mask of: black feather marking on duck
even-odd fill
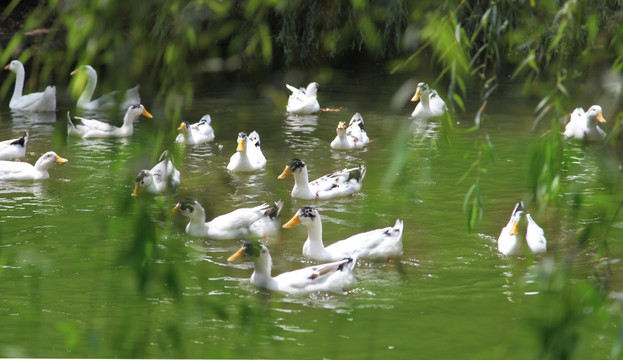
[[[27,130],[23,137],[21,137],[17,139],[10,143],[10,145],[15,145],[24,146],[26,141],[26,137],[28,136],[28,132]]]
[[[136,183],[142,182],[144,179],[144,178],[148,176],[148,171],[146,170],[141,170],[138,174],[135,180]]]
[[[265,212],[265,215],[269,217],[270,219],[274,219],[278,217],[280,214],[283,207],[283,202],[281,201],[277,201],[274,206],[269,207]]]
[[[238,138],[242,138],[246,139],[247,138],[247,134],[245,132],[241,132],[238,134]]]
[[[354,169],[349,172],[349,176],[347,181],[349,181],[352,179],[354,179],[358,181],[362,178],[362,171],[358,168],[359,169]]]
[[[194,200],[187,199],[183,199],[178,202],[179,208],[183,211],[189,211],[190,213],[194,212]]]
[[[301,215],[299,216],[310,218],[313,220],[316,216],[314,213],[314,208],[312,207],[302,207],[300,210]]]
[[[344,271],[344,266],[351,263],[353,260],[352,258],[348,257],[343,259],[344,261],[344,262],[340,264],[337,268],[338,271]]]
[[[291,172],[294,172],[295,170],[304,168],[307,165],[301,160],[296,158],[292,158],[288,163],[288,167],[289,166]]]

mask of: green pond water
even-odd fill
[[[139,118],[133,137],[123,140],[83,140],[66,137],[66,110],[74,111],[66,101],[56,113],[25,115],[9,113],[6,98],[1,111],[0,140],[16,137],[29,128],[30,140],[26,161],[33,162],[43,153],[52,149],[70,161],[50,170],[50,179],[34,182],[0,182],[0,357],[139,357],[264,358],[325,358],[522,359],[538,357],[546,328],[562,322],[564,310],[573,304],[573,294],[545,293],[541,273],[568,257],[579,225],[564,203],[556,208],[529,209],[548,237],[548,255],[531,258],[508,258],[498,254],[496,240],[517,201],[528,199],[527,155],[548,124],[532,129],[535,100],[522,98],[519,88],[506,84],[489,103],[487,131],[494,146],[495,159],[482,161],[486,171],[479,177],[485,215],[474,231],[468,232],[462,203],[475,175],[458,182],[476,155],[467,155],[479,134],[464,131],[473,125],[473,113],[479,105],[476,98],[468,98],[468,111],[453,114],[451,131],[441,118],[423,123],[408,119],[414,105],[406,102],[415,88],[415,79],[407,83],[403,95],[393,98],[406,79],[381,73],[348,73],[328,79],[312,79],[278,72],[262,87],[233,77],[213,75],[198,91],[193,106],[182,111],[191,123],[210,113],[216,141],[183,149],[172,144],[178,124],[166,119],[162,106],[143,94],[143,103],[155,119]],[[360,261],[356,270],[358,283],[347,295],[317,293],[298,298],[259,290],[248,283],[253,264],[246,262],[227,263],[227,257],[239,248],[242,240],[210,241],[185,235],[185,219],[170,212],[181,198],[197,198],[205,207],[209,218],[242,207],[283,200],[283,223],[302,206],[317,206],[322,217],[325,245],[362,231],[393,225],[396,219],[404,220],[404,255],[390,263]],[[621,245],[610,240],[610,259],[597,260],[597,246],[587,246],[575,259],[565,281],[572,284],[588,283],[602,267],[610,265],[614,278],[606,310],[594,315],[590,307],[579,306],[581,322],[568,321],[569,332],[578,331],[574,358],[607,358],[612,352],[619,332]],[[294,179],[276,180],[291,157],[304,159],[312,179],[334,170],[365,164],[368,169],[361,193],[355,196],[323,201],[292,200],[290,194]],[[133,180],[139,170],[152,167],[165,147],[176,152],[175,163],[181,173],[182,185],[172,194],[132,198]],[[273,275],[316,263],[301,256],[306,228],[283,229],[268,245],[274,261]],[[601,149],[568,144],[564,150],[572,155],[562,182],[579,184],[587,198],[602,190],[592,177],[597,168]],[[251,174],[233,174],[225,170],[240,131],[258,131],[268,164],[264,170]],[[320,81],[319,100],[322,107],[342,108],[340,112],[303,116],[285,115],[286,82],[302,87],[310,80]],[[371,143],[362,150],[338,151],[329,148],[338,121],[348,121],[355,112],[361,112]],[[618,221],[609,234],[609,239],[621,239],[623,225]],[[121,116],[107,118],[119,125]]]

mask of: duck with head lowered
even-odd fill
[[[168,188],[175,189],[180,183],[180,173],[173,164],[169,153],[165,150],[161,155],[157,164],[149,170],[146,169],[139,172],[135,180],[135,188],[132,196],[138,196],[140,192],[148,192],[156,194],[164,192]]]
[[[68,122],[67,130],[69,135],[77,136],[84,139],[91,138],[123,137],[127,137],[133,135],[133,122],[141,115],[151,118],[154,117],[140,104],[136,104],[128,107],[121,127],[117,127],[101,121],[92,119],[87,119],[79,117],[74,117],[80,121],[80,123],[75,123],[67,112]]]
[[[303,295],[315,292],[330,292],[343,294],[357,282],[354,273],[357,259],[353,257],[348,257],[334,262],[311,266],[287,272],[282,273],[274,277],[271,275],[272,269],[272,259],[268,250],[260,241],[247,241],[238,251],[229,257],[228,261],[232,262],[241,259],[248,259],[254,262],[254,270],[250,279],[251,284],[261,288],[296,295]]]
[[[23,92],[25,76],[25,72],[23,64],[19,60],[14,60],[4,67],[5,70],[9,70],[16,73],[16,78],[14,90],[9,106],[12,110],[29,111],[56,111],[56,90],[54,86],[47,86],[43,92],[37,92],[24,95]]]
[[[28,141],[30,131],[26,130],[23,136],[16,139],[6,140],[0,142],[0,160],[15,160],[22,157],[26,156],[26,149]]]
[[[291,95],[289,96],[288,103],[286,108],[287,112],[294,114],[312,114],[321,110],[317,99],[317,95],[319,84],[315,82],[312,82],[305,88],[298,89],[290,85],[286,84],[286,87],[291,91]]]
[[[186,225],[185,232],[193,236],[204,237],[220,240],[225,239],[247,238],[254,237],[263,238],[273,236],[279,231],[280,219],[280,212],[283,206],[281,200],[272,207],[265,203],[261,205],[250,208],[240,208],[226,214],[218,216],[209,222],[205,222],[206,214],[204,209],[198,201],[194,200],[182,200],[174,207],[173,211],[189,218],[190,222]]]
[[[285,179],[288,175],[292,174],[294,178],[294,186],[291,195],[294,198],[307,199],[328,199],[336,197],[350,195],[360,190],[366,173],[366,168],[362,165],[356,168],[344,169],[327,174],[309,183],[306,164],[302,160],[294,158],[289,161],[282,172],[277,179]]]

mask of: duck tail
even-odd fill
[[[274,203],[276,204],[266,209],[264,214],[270,218],[270,219],[274,219],[278,217],[279,217],[283,207],[283,202],[280,200]]]
[[[73,133],[71,132],[77,133],[77,131],[76,127],[71,118],[70,111],[67,112],[68,126],[68,133]]]

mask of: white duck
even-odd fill
[[[362,165],[357,168],[346,169],[325,175],[309,183],[307,169],[305,163],[299,159],[291,159],[285,167],[283,172],[278,177],[278,179],[285,179],[288,175],[292,174],[295,182],[291,195],[293,198],[310,199],[328,199],[340,196],[350,195],[360,190],[367,169]]]
[[[259,170],[265,167],[267,162],[261,150],[260,145],[259,134],[254,131],[249,136],[244,132],[240,132],[237,139],[238,146],[237,144],[236,152],[231,156],[229,164],[227,165],[227,169],[231,171],[244,172],[249,172]]]
[[[119,105],[119,109],[124,110],[128,108],[131,105],[140,103],[139,85],[125,91],[122,97],[117,90],[106,94],[97,99],[91,100],[97,84],[97,73],[94,68],[89,65],[83,65],[71,72],[70,75],[72,76],[82,71],[86,72],[87,79],[87,83],[83,92],[77,102],[77,107],[86,110],[103,110],[112,108],[117,104]]]
[[[228,258],[230,262],[247,257],[254,262],[254,271],[249,281],[255,286],[269,290],[278,291],[294,295],[302,295],[314,292],[331,292],[343,294],[357,282],[354,273],[356,258],[348,257],[334,262],[311,266],[283,273],[274,277],[271,276],[272,266],[272,259],[267,248],[260,241],[247,241],[239,250]]]
[[[498,238],[498,251],[505,255],[524,255],[523,248],[518,238],[520,220],[523,213],[523,209],[519,202],[517,203],[507,224],[502,230]]]
[[[530,214],[526,212],[526,217],[528,221],[526,232],[526,241],[531,251],[535,254],[542,253],[546,252],[547,248],[546,238],[545,238],[543,229],[537,225],[535,221],[532,218]]]
[[[140,192],[145,191],[156,194],[161,193],[167,189],[167,187],[174,189],[180,184],[180,173],[174,166],[171,160],[169,153],[165,150],[159,158],[159,162],[151,170],[141,170],[138,174],[135,180],[135,188],[132,196],[138,196]]]
[[[29,137],[29,132],[30,131],[26,130],[23,136],[17,139],[7,140],[0,142],[0,160],[15,160],[22,157],[26,156],[26,150]]]
[[[56,111],[56,90],[54,86],[47,86],[43,92],[38,92],[25,95],[22,94],[24,85],[25,75],[25,71],[22,63],[18,60],[14,60],[4,67],[5,70],[9,70],[16,73],[16,80],[13,94],[9,104],[9,107],[14,110],[29,111]]]
[[[133,122],[141,115],[151,118],[153,117],[142,105],[138,104],[129,106],[123,120],[123,125],[120,127],[116,127],[107,123],[97,120],[75,117],[75,119],[79,119],[82,124],[74,124],[68,111],[68,134],[82,137],[83,139],[90,138],[121,137],[127,137],[133,135]]]
[[[317,98],[317,94],[319,83],[313,82],[307,86],[307,89],[302,88],[298,89],[290,85],[286,84],[286,86],[292,93],[289,97],[287,106],[286,108],[287,112],[295,114],[310,114],[318,112],[320,108]]]
[[[447,106],[435,89],[430,89],[426,83],[422,82],[418,84],[415,94],[410,100],[413,102],[419,101],[411,115],[412,119],[424,119],[441,116],[447,111]]]
[[[48,168],[49,169],[57,163],[66,163],[68,160],[58,156],[55,152],[51,151],[42,155],[37,161],[34,166],[26,162],[6,161],[0,161],[0,180],[37,180],[49,178]]]
[[[200,120],[200,121],[191,125],[187,121],[183,121],[180,125],[178,130],[183,132],[176,137],[176,143],[183,143],[191,145],[199,144],[211,141],[215,139],[214,131],[210,125],[211,123],[211,119],[210,115],[206,114]]]
[[[344,122],[339,122],[336,130],[337,136],[331,143],[331,148],[338,149],[351,149],[364,147],[370,141],[364,129],[364,124],[363,119],[359,113],[356,113],[351,119],[348,128],[345,128]]]
[[[394,227],[388,227],[357,234],[342,240],[336,242],[326,247],[324,246],[322,238],[322,223],[318,211],[312,207],[303,207],[297,211],[290,221],[283,225],[283,228],[290,228],[298,224],[302,224],[306,226],[308,231],[308,236],[303,246],[303,255],[310,258],[321,261],[333,261],[341,259],[348,256],[354,256],[364,258],[389,260],[393,257],[401,255],[403,250],[402,240],[403,224],[402,220],[396,220]]]
[[[219,240],[240,238],[273,236],[279,227],[279,216],[283,204],[279,201],[273,208],[266,203],[252,208],[241,208],[226,214],[221,215],[206,223],[205,220],[206,215],[204,209],[197,200],[182,200],[174,207],[173,211],[189,218],[190,220],[185,229],[185,232],[193,236],[206,237]],[[261,220],[263,224],[252,225]],[[276,221],[276,226],[270,223]],[[270,219],[262,219],[267,216]]]
[[[568,138],[573,138],[588,141],[599,141],[604,139],[606,135],[604,131],[598,126],[597,122],[604,123],[606,122],[602,114],[602,108],[598,105],[592,105],[586,113],[582,108],[576,108],[570,116],[570,120],[565,127],[564,136]]]

